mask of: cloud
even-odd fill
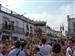
[[[59,29],[60,25],[60,24],[64,24],[65,28],[66,31],[67,29],[67,15],[69,15],[73,13],[73,9],[72,5],[68,4],[69,5],[64,5],[59,7],[57,11],[58,11],[58,13],[54,15],[49,14],[46,12],[38,13],[28,14],[24,15],[34,20],[42,20],[47,21],[47,24],[54,29],[59,30],[60,28]]]
[[[73,14],[74,11],[75,11],[75,7],[74,7],[75,6],[75,3],[73,5],[71,4],[62,5],[58,9],[56,9],[57,12],[56,12],[56,14],[50,14],[50,13],[48,13],[48,11],[45,11],[40,13],[29,13],[29,14],[25,14],[25,16],[29,17],[30,18],[34,20],[41,20],[41,21],[44,20],[44,21],[47,21],[47,25],[49,25],[51,27],[57,30],[59,29],[60,26],[60,24],[64,24],[66,29],[67,29],[66,25],[67,26],[67,15]],[[8,8],[13,9],[13,11],[16,11],[20,13],[21,12],[22,14],[21,9],[23,9],[24,7],[22,7],[23,5],[25,6],[25,4],[30,1],[31,2],[30,0],[13,0],[12,2],[11,0],[0,0],[0,3],[3,4],[3,6],[5,6],[6,7],[6,5],[8,5]],[[35,0],[34,2],[36,2]],[[39,2],[40,2],[40,1]],[[48,1],[47,1],[48,2]],[[65,1],[64,1],[65,2]],[[74,1],[75,2],[75,1]],[[26,3],[25,2],[26,2]],[[29,3],[28,3],[29,4]],[[57,6],[57,5],[56,5]],[[73,10],[74,9],[74,10]],[[42,11],[43,11],[43,10]]]

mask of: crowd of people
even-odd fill
[[[69,38],[65,40],[51,40],[53,39],[49,40],[45,38],[44,38],[40,40],[35,39],[31,42],[29,44],[29,41],[25,40],[23,42],[19,41],[16,41],[12,43],[8,42],[7,43],[3,45],[4,44],[0,44],[0,56],[75,56],[75,43],[74,39],[70,38]]]

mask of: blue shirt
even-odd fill
[[[18,56],[26,56],[24,51],[19,48],[16,48],[10,51],[8,56],[16,56],[20,49],[20,52]]]
[[[47,44],[43,44],[40,48],[40,53],[44,56],[50,56],[51,51],[52,47],[51,46]]]

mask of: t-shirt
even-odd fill
[[[72,52],[73,56],[75,56],[75,45],[72,50]]]
[[[69,46],[66,51],[66,56],[71,56],[72,54],[72,50]]]
[[[46,44],[45,44],[41,46],[40,49],[40,53],[44,56],[50,56],[50,55],[52,48],[50,45]]]
[[[25,55],[24,51],[21,50],[19,49],[21,48],[16,48],[10,51],[8,56],[16,56],[19,51],[20,50],[20,52],[18,56],[25,56]]]

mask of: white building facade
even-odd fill
[[[0,4],[0,40],[7,40],[5,39],[12,40],[20,40],[29,38],[29,37],[34,31],[34,26],[33,21],[27,18],[22,15],[20,15],[4,7]]]
[[[47,26],[45,21],[34,21],[22,15],[16,13],[4,7],[0,4],[0,40],[8,40],[6,39],[11,40],[19,40],[32,39],[33,36],[35,39],[35,29],[36,31],[39,27],[42,31],[42,37],[46,37],[48,33],[49,34],[55,35],[53,34],[59,33],[53,30],[48,27]],[[56,32],[57,33],[55,33],[55,32]]]

